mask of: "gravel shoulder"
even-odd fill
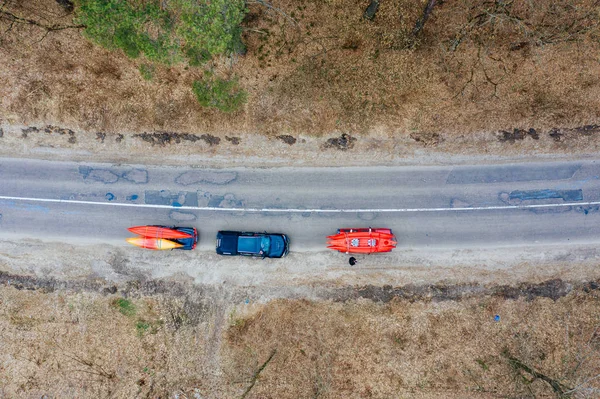
[[[525,282],[538,283],[554,279],[578,282],[592,281],[600,278],[600,271],[597,267],[600,251],[594,245],[574,245],[559,249],[550,247],[520,247],[474,250],[397,250],[385,256],[359,256],[359,264],[351,268],[346,255],[332,252],[294,253],[283,259],[242,259],[219,256],[212,252],[158,252],[130,250],[121,247],[72,245],[25,240],[23,241],[0,241],[0,271],[10,274],[69,281],[100,281],[106,285],[159,280],[181,282],[235,291],[253,291],[254,300],[265,302],[273,299],[294,297],[318,298],[327,296],[327,292],[344,287],[381,286],[401,287],[411,285],[459,284],[500,285],[517,285]]]
[[[542,131],[521,130],[482,132],[463,136],[452,134],[415,135],[399,131],[373,130],[356,137],[342,132],[336,132],[323,136],[274,136],[233,132],[229,134],[195,134],[191,132],[168,132],[162,131],[107,133],[72,129],[66,126],[12,124],[0,121],[0,156],[72,161],[89,161],[92,157],[96,162],[129,163],[156,165],[190,165],[221,168],[237,166],[260,167],[293,166],[378,166],[482,164],[510,162],[583,159],[597,157],[600,153],[599,125],[559,128]]]

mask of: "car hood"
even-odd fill
[[[277,235],[274,235],[270,236],[271,241],[270,245],[271,245],[269,253],[270,258],[271,257],[279,257],[283,256],[286,250],[286,243],[283,237]]]

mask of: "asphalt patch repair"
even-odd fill
[[[567,202],[574,201],[583,201],[583,194],[581,189],[573,190],[556,190],[546,189],[544,190],[532,190],[526,191],[518,190],[510,192],[509,197],[508,195],[509,200],[515,200],[515,199],[523,201],[528,200],[562,199],[562,200]]]

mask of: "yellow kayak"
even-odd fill
[[[132,238],[127,238],[126,241],[131,244],[141,248],[156,250],[169,250],[177,248],[184,246],[176,242],[161,238],[135,237]]]

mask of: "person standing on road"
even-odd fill
[[[350,256],[349,261],[350,266],[353,266],[357,264],[358,262],[356,258],[352,257],[351,258]]]

